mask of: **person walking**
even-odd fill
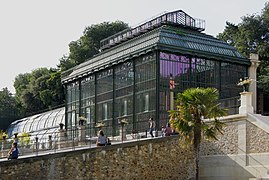
[[[149,135],[150,133],[151,137],[155,137],[153,135],[153,132],[155,128],[155,123],[152,117],[150,117],[149,120]]]

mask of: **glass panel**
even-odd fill
[[[53,122],[58,113],[58,111],[53,111],[49,117],[48,118],[45,125],[46,128],[51,127],[52,127]]]
[[[65,123],[64,121],[66,120],[64,118],[65,114],[64,110],[61,110],[54,119],[52,127],[53,126],[54,127],[58,127],[60,123],[66,124]]]
[[[135,119],[136,125],[133,127],[139,131],[146,131],[144,130],[148,128],[148,121],[149,117],[153,117],[155,120],[156,106],[156,58],[155,54],[147,54],[135,60],[135,94],[135,110],[136,114]],[[164,58],[167,58],[164,53]]]
[[[113,69],[108,69],[106,70],[96,74],[97,80],[96,84],[97,98],[97,115],[96,119],[97,121],[98,122],[112,118],[112,110],[113,90]]]
[[[54,117],[53,117],[49,123],[49,125],[47,126],[52,127],[59,127],[60,122],[61,123],[65,124],[64,119],[64,117],[65,113],[64,108],[60,108],[62,109],[58,109],[60,110],[54,113],[56,113]]]
[[[167,111],[170,110],[170,103],[171,95],[174,94],[174,98],[178,92],[182,92],[186,89],[192,87],[213,87],[218,88],[220,92],[221,98],[234,97],[239,95],[240,89],[236,84],[240,78],[246,76],[247,72],[247,66],[240,65],[236,64],[226,63],[220,61],[216,61],[207,59],[188,56],[178,55],[168,53],[160,52],[160,92],[159,96],[160,100],[160,125],[165,125],[169,119]],[[169,85],[173,81],[174,86]]]
[[[123,105],[124,103],[123,110],[123,115],[126,116],[127,114],[127,100],[124,100],[124,101]]]
[[[133,61],[129,61],[124,63],[123,63],[116,67],[115,70],[115,76],[114,80],[115,82],[115,98],[114,113],[116,128],[117,131],[118,129],[118,121],[124,118],[124,119],[128,121],[128,127],[129,129],[133,129],[133,95],[134,85],[133,87],[134,81],[134,76]]]
[[[190,73],[191,69],[190,60],[188,57],[182,56],[178,56],[174,54],[160,53],[160,90],[165,90],[163,89],[169,90],[170,86],[170,81],[172,78],[175,84],[175,90],[176,92],[180,92],[189,87],[190,85]]]
[[[149,111],[149,94],[147,94],[143,97],[145,97],[145,109],[144,107],[145,111]]]
[[[81,115],[87,119],[87,126],[89,126],[89,124],[93,124],[95,120],[95,76],[93,75],[83,79],[81,82],[82,100],[81,99],[82,104]]]
[[[191,76],[193,83],[192,83],[194,87],[213,87],[218,88],[219,72],[219,64],[218,62],[204,59],[196,58],[192,58],[192,72]]]
[[[102,119],[106,119],[104,120],[108,119],[108,107],[107,103],[104,103],[103,106],[102,113],[103,111],[102,118]]]
[[[28,120],[26,125],[24,129],[25,129],[25,132],[30,132],[31,130],[31,126],[36,116],[29,117],[29,120]],[[40,116],[39,114],[38,116]]]
[[[49,113],[45,113],[42,117],[41,120],[39,120],[37,128],[38,130],[43,129],[45,128],[45,124],[47,120],[51,113],[52,112],[47,112]]]
[[[41,116],[38,116],[33,119],[33,123],[31,125],[31,130],[29,131],[34,131],[38,130],[38,124],[43,115],[39,115]]]
[[[79,110],[79,99],[80,95],[79,86],[79,82],[77,81],[78,82],[74,82],[67,85],[67,111],[68,127],[66,128],[71,128],[72,124],[74,126],[76,124],[77,120],[76,111],[78,114]]]
[[[239,94],[242,90],[243,89],[239,86],[237,86],[237,84],[240,78],[243,78],[247,76],[247,69],[245,66],[228,63],[223,63],[225,62],[221,63],[221,97],[224,98],[228,98],[236,96],[239,96]]]

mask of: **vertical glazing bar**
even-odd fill
[[[78,86],[79,94],[79,118],[82,114],[82,90],[81,83],[81,79],[79,79],[79,88]],[[77,124],[76,125],[77,127]]]
[[[68,108],[68,103],[71,103],[69,102],[68,101],[69,96],[68,98],[67,88],[67,84],[65,84],[64,87],[65,102],[65,129],[67,129],[69,125],[68,124],[68,112],[67,114]]]
[[[112,67],[112,87],[113,91],[111,92],[113,92],[112,97],[112,136],[113,138],[116,134],[117,123],[115,117],[115,98],[116,94],[115,89],[115,67]]]
[[[155,65],[156,69],[156,75],[155,73],[156,84],[156,100],[155,105],[156,111],[155,109],[156,125],[156,130],[159,129],[160,129],[160,112],[159,114],[160,110],[160,96],[159,98],[160,94],[160,53],[159,51],[155,51],[154,53],[153,51],[153,55],[155,53],[156,58],[155,59],[156,67]]]
[[[95,118],[94,117],[93,127],[94,127],[97,121],[97,106],[98,108],[97,103],[97,73],[95,73],[94,76],[94,83],[95,87],[94,85],[95,91],[95,98],[94,96],[95,100],[95,110],[94,114]],[[95,131],[94,133],[96,133]]]
[[[133,71],[134,75],[132,76],[134,76],[133,81],[133,129],[137,130],[137,125],[135,120],[136,114],[136,110],[135,101],[136,100],[135,97],[136,97],[135,94],[136,94],[135,91],[136,77],[136,72],[135,63],[136,65],[135,61],[135,57],[132,61],[133,61]]]
[[[222,68],[221,63],[223,62],[219,62],[219,80],[218,85],[220,96],[221,99],[223,95],[222,90],[222,79],[221,74]]]
[[[189,67],[190,69],[188,75],[190,78],[189,77],[189,82],[188,87],[185,88],[188,88],[193,87],[195,82],[194,80],[193,82],[193,77],[191,76],[197,72],[193,73],[194,70],[196,70],[196,68],[193,70],[193,67],[197,66],[196,65],[196,58],[195,61],[194,65],[193,62],[194,56],[193,58],[190,56],[186,56],[189,61]]]

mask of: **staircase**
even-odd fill
[[[260,114],[258,114],[248,113],[247,120],[261,129],[268,133],[269,133],[269,116],[263,116]],[[257,178],[257,180],[269,180],[269,171],[267,171],[267,175],[263,176],[265,177]]]
[[[269,116],[263,116],[259,114],[248,113],[247,118],[247,120],[261,129],[268,133],[269,133]]]

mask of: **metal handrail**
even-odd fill
[[[67,129],[57,129],[53,132],[48,132],[43,134],[39,134],[39,136],[19,136],[16,140],[18,143],[18,147],[20,152],[20,156],[38,156],[44,154],[48,154],[55,153],[65,150],[72,151],[76,149],[85,148],[92,148],[96,147],[96,143],[97,137],[96,133],[91,133],[82,138],[80,136],[79,132],[79,128],[75,128]],[[125,143],[131,141],[137,141],[144,140],[147,136],[146,130],[142,132],[135,131],[131,129],[126,127],[127,128],[123,130],[126,135],[126,139],[123,139],[118,132],[118,134],[113,136],[113,135],[108,136],[112,143],[113,144]],[[0,159],[5,158],[8,151],[11,147],[15,139],[11,138],[6,140],[0,139]],[[87,132],[96,132],[99,130],[92,127],[88,127],[84,127],[85,134]],[[103,127],[105,133],[107,127]],[[30,138],[30,141],[26,141],[26,138]],[[119,132],[121,128],[119,124]]]

